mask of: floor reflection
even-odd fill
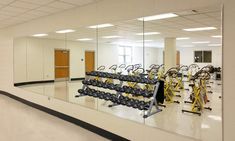
[[[160,128],[168,131],[175,132],[179,134],[203,140],[204,141],[210,141],[208,140],[218,141],[222,140],[222,100],[218,97],[221,96],[222,88],[220,81],[214,81],[209,89],[213,91],[212,95],[209,92],[208,96],[211,102],[207,105],[213,108],[212,112],[204,110],[201,116],[186,113],[182,114],[181,109],[190,109],[191,105],[184,104],[182,101],[187,100],[189,93],[189,91],[181,91],[182,97],[177,99],[182,102],[179,104],[166,104],[167,107],[161,112],[153,115],[144,120],[142,116],[143,116],[143,112],[136,109],[131,108],[124,106],[120,106],[108,107],[108,105],[112,103],[87,96],[75,98],[78,89],[82,87],[81,81],[74,81],[70,82],[66,82],[58,82],[43,84],[36,84],[24,86],[21,86],[21,88],[37,93],[45,95],[69,102],[74,103],[90,108],[111,114],[115,115],[119,117],[131,120],[136,122],[143,123],[149,126]],[[185,88],[189,84],[185,83]]]

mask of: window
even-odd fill
[[[202,51],[195,51],[194,54],[194,58],[195,62],[194,60],[195,63],[200,62],[202,62],[202,56],[203,58],[202,54]]]
[[[207,63],[211,63],[212,61],[212,52],[210,51],[205,51],[203,52],[204,56],[204,62]]]
[[[212,61],[212,51],[194,51],[194,62],[197,63],[211,63]]]
[[[118,62],[121,64],[131,64],[132,62],[132,47],[120,46],[119,45],[118,52]]]

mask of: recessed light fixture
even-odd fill
[[[188,37],[178,37],[180,38],[176,38],[176,40],[187,40],[191,38]]]
[[[143,33],[138,33],[135,35],[156,35],[161,33],[158,32],[147,32]]]
[[[215,35],[213,36],[210,37],[217,38],[222,38],[222,35]]]
[[[210,126],[206,124],[201,124],[201,128],[203,129],[207,129],[211,127]]]
[[[195,42],[191,42],[194,44],[207,44],[211,42],[209,41],[199,41]]]
[[[55,32],[57,33],[68,33],[75,32],[75,30],[71,29],[64,29],[66,30],[61,30]]]
[[[211,30],[218,29],[215,27],[201,27],[197,28],[193,28],[183,29],[185,31],[200,31]]]
[[[115,25],[107,23],[106,24],[102,24],[90,26],[88,27],[94,29],[97,28],[102,28],[114,26]]]
[[[150,16],[139,18],[138,19],[138,20],[143,21],[148,21],[157,20],[170,18],[179,16],[173,13],[164,13],[166,14],[162,14]]]
[[[214,120],[221,121],[222,120],[221,116],[212,115],[208,115],[208,118],[210,118]]]
[[[111,36],[104,36],[101,38],[109,39],[116,38],[120,38],[122,36],[118,36],[115,35]]]
[[[179,47],[194,47],[194,45],[182,45]]]
[[[222,46],[222,44],[209,44],[208,46],[214,47],[215,46]]]
[[[31,35],[34,37],[41,37],[48,36],[48,34],[42,33],[38,34]]]
[[[89,41],[93,39],[90,38],[83,38],[79,39],[76,40],[80,41]]]
[[[140,40],[135,42],[142,43],[144,42],[142,41],[147,42],[152,42],[154,40]]]

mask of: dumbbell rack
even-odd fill
[[[145,111],[143,117],[144,118],[146,118],[152,115],[162,111],[163,110],[159,108],[159,104],[156,97],[157,97],[158,91],[160,84],[160,82],[158,81],[151,81],[147,83],[144,83],[143,81],[141,82],[136,82],[139,83],[146,84],[150,84],[150,83],[154,85],[154,89],[152,93],[152,94],[147,97],[149,100],[149,105],[143,110]],[[117,74],[107,73],[105,74],[113,75],[112,79],[116,79],[120,81],[120,83],[116,85],[116,88],[119,87],[119,89],[123,87],[124,82],[132,82],[134,81],[130,81],[121,79],[120,78],[126,75]],[[102,75],[103,72],[96,72],[95,76],[94,73],[87,73],[84,81],[88,81],[93,80],[95,80],[91,78],[94,77],[107,78],[105,79],[110,78]],[[117,92],[111,96],[115,96],[118,100],[122,95],[123,94],[127,92],[120,91],[116,89],[112,89]],[[80,91],[83,90],[83,91],[87,89],[87,88],[90,89],[88,85],[95,86],[91,84],[83,84],[82,90],[81,88]],[[121,103],[116,103],[109,99],[109,100],[113,102],[114,103],[108,106],[111,107],[115,106],[122,105]],[[75,96],[76,97],[87,96],[87,94],[81,93],[80,94]],[[95,87],[100,87],[106,89],[108,89],[101,86],[97,86]],[[153,109],[155,106],[156,111],[153,111]],[[127,76],[130,77],[132,76]],[[146,78],[145,79],[147,82]],[[103,81],[102,83],[104,83]],[[146,98],[145,96],[144,98]],[[164,96],[164,93],[163,94]]]

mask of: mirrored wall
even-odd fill
[[[222,93],[221,71],[222,63],[221,9],[217,6],[203,9],[198,9],[168,13],[157,15],[155,13],[128,20],[113,22],[108,22],[68,29],[59,29],[55,31],[20,37],[14,39],[14,85],[19,88],[49,97],[76,104],[92,109],[143,124],[198,139],[208,139],[212,136],[216,136],[215,140],[221,140],[222,135],[217,133],[222,133],[222,105],[221,101]],[[197,88],[201,90],[195,95]]]

